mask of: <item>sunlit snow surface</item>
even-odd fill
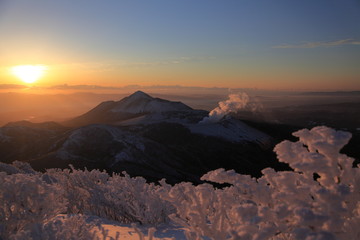
[[[102,225],[105,229],[109,231],[109,237],[113,237],[115,239],[117,232],[118,232],[121,240],[131,240],[140,239],[138,234],[133,227],[129,226],[119,226],[107,224],[103,224],[105,225]],[[163,228],[165,229],[158,229],[155,233],[153,239],[154,240],[169,240],[173,239],[178,240],[185,240],[184,232],[182,228],[178,228],[166,227],[164,224]],[[143,226],[140,230],[145,235],[143,236],[148,237],[147,228]],[[97,236],[101,237],[101,234]]]
[[[149,236],[149,229],[154,228],[154,226],[146,225],[142,225],[122,224],[118,222],[100,218],[94,217],[87,218],[92,221],[98,221],[104,229],[106,231],[108,231],[108,239],[112,238],[116,239],[116,235],[118,234],[120,240],[134,240],[140,239],[139,235],[136,230],[139,230],[144,236],[147,240]],[[168,240],[172,239],[181,240],[186,239],[183,228],[172,224],[162,224],[155,227],[155,231],[153,236],[153,240]],[[97,236],[101,238],[103,235],[98,231]],[[136,227],[137,229],[133,228]]]

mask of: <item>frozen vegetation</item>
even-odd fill
[[[360,239],[360,169],[353,166],[354,159],[339,153],[340,149],[351,139],[351,134],[324,127],[316,127],[311,130],[304,129],[293,134],[299,138],[298,142],[285,141],[274,147],[279,160],[289,164],[295,171],[276,172],[269,168],[263,170],[263,176],[257,179],[238,174],[231,170],[217,169],[206,174],[201,178],[208,183],[195,186],[191,183],[185,182],[171,186],[163,179],[160,184],[148,183],[141,177],[132,178],[125,173],[110,176],[105,172],[72,169],[68,170],[50,169],[43,173],[33,171],[27,163],[15,162],[11,165],[0,163],[0,239],[111,239],[107,232],[99,222],[87,220],[90,215],[122,223],[134,228],[136,235],[135,239],[152,239],[156,228],[163,224],[175,224],[183,229],[183,237],[178,239],[249,240],[272,239],[326,240],[337,239]],[[150,226],[147,234],[143,234],[137,227]],[[222,188],[216,188],[212,183],[224,184]],[[113,237],[121,239],[121,233]]]

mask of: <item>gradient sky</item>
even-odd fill
[[[31,0],[0,0],[0,84],[23,84],[10,74],[8,69],[12,66],[26,64],[42,64],[48,66],[47,74],[35,84],[39,86],[49,86],[62,84],[77,85],[83,84],[112,86],[139,85],[171,85],[243,88],[313,90],[360,90],[360,0],[304,0],[300,1],[282,0],[110,0],[103,1],[87,0],[63,0],[59,1]]]

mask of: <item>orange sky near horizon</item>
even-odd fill
[[[228,2],[210,1],[203,3],[187,0],[171,3],[165,0],[160,0],[151,4],[145,1],[118,1],[110,0],[106,3],[95,1],[76,1],[6,0],[0,2],[0,30],[1,34],[0,55],[0,87],[9,84],[27,85],[8,70],[17,65],[42,65],[48,67],[43,76],[28,86],[46,88],[58,85],[92,85],[121,87],[129,85],[151,86],[156,85],[173,86],[177,85],[186,86],[232,88],[249,88],[300,91],[360,91],[360,3],[353,1],[332,1],[320,0],[315,3],[309,0],[294,2],[282,0],[276,2],[262,1],[247,2],[235,1]]]
[[[264,70],[256,72],[250,69],[239,70],[234,72],[227,71],[226,67],[221,69],[211,68],[204,66],[192,66],[190,70],[180,66],[135,66],[116,69],[106,68],[107,65],[95,64],[48,65],[44,63],[43,65],[48,67],[43,76],[33,83],[25,83],[9,71],[14,66],[9,66],[0,70],[0,84],[15,84],[32,86],[45,88],[58,85],[94,85],[110,87],[122,87],[130,85],[150,86],[157,85],[169,86],[174,85],[204,87],[239,88],[254,88],[268,90],[287,90],[324,91],[335,91],[340,90],[349,91],[360,90],[359,85],[359,78],[350,74],[346,75],[310,73],[306,72],[300,73],[286,69],[284,71]]]

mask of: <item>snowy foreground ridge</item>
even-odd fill
[[[110,176],[106,173],[95,170],[91,171],[49,169],[44,173],[34,172],[28,164],[15,162],[11,165],[0,163],[0,239],[207,239],[220,240],[224,239],[243,240],[278,239],[324,240],[339,239],[360,239],[360,169],[352,167],[354,159],[339,153],[340,149],[350,140],[352,134],[323,127],[316,127],[311,130],[306,129],[295,132],[294,136],[299,138],[298,142],[285,141],[274,147],[279,160],[288,163],[295,171],[276,172],[272,169],[264,169],[262,178],[257,179],[221,169],[206,173],[201,179],[216,183],[228,183],[227,187],[218,189],[207,183],[196,186],[185,182],[172,186],[161,180],[160,185],[150,184],[140,177],[132,178],[125,174]],[[104,221],[116,222],[123,226],[121,233],[109,232]],[[163,225],[175,230],[166,235]]]

